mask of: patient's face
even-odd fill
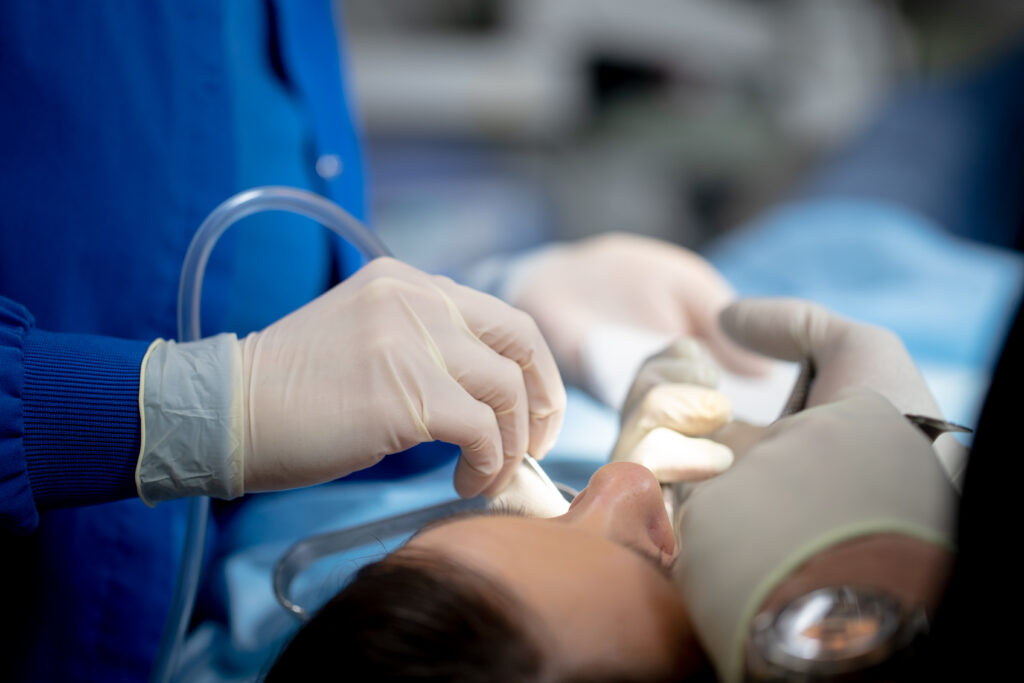
[[[645,467],[628,463],[613,463],[598,470],[564,516],[542,520],[504,514],[461,518],[429,528],[410,541],[410,545],[440,551],[499,582],[525,603],[538,622],[533,626],[556,673],[591,671],[679,675],[696,666],[700,659],[683,604],[667,573],[676,553],[675,542],[657,481]]]

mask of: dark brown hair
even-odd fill
[[[291,639],[267,673],[265,683],[284,681],[421,681],[518,683],[541,680],[542,654],[526,627],[524,607],[504,589],[483,576],[438,553],[405,548],[376,563],[366,566]]]

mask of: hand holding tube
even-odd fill
[[[530,317],[498,300],[383,257],[372,262],[334,289],[260,332],[239,341],[237,365],[237,413],[227,423],[237,438],[245,492],[296,487],[327,481],[373,465],[387,455],[433,439],[447,441],[462,446],[463,453],[455,475],[455,488],[464,497],[499,488],[528,451],[539,457],[551,447],[561,424],[566,397],[553,358]],[[148,458],[144,449],[140,471]]]

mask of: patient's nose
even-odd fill
[[[675,540],[664,505],[659,483],[648,469],[635,463],[615,462],[604,466],[592,476],[588,485],[576,498],[562,521],[583,527],[619,544],[641,549],[669,560],[675,555]]]

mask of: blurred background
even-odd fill
[[[1024,35],[1024,4],[1016,0],[842,0],[424,0],[408,1],[346,0],[341,4],[355,104],[365,128],[374,225],[398,256],[432,272],[451,272],[490,254],[519,250],[550,239],[569,239],[615,230],[647,234],[699,249],[786,196],[822,161],[858,133],[894,89],[953,75],[983,62]]]
[[[802,295],[856,319],[885,326],[899,333],[948,419],[974,428],[1005,333],[1024,287],[1024,254],[1010,249],[1024,219],[1024,0],[338,0],[354,107],[363,122],[373,225],[398,257],[428,271],[464,275],[466,268],[494,255],[615,230],[658,237],[702,252],[742,294]],[[230,629],[195,631],[197,662],[237,681],[246,662],[259,667],[296,623],[278,606],[266,578],[291,542],[302,537],[450,499],[450,471],[442,467],[397,486],[354,479],[255,499],[220,533]],[[619,430],[618,402],[600,402],[570,385],[565,425],[544,467],[555,479],[580,488],[608,457]],[[773,385],[769,403],[763,385],[720,384],[739,416],[775,419],[792,380]],[[637,363],[654,350],[617,342],[594,345],[605,354],[593,361],[626,391]],[[308,585],[328,589],[341,583],[350,567],[327,562],[332,582],[313,572]],[[337,159],[322,157],[324,177],[338,173]]]

